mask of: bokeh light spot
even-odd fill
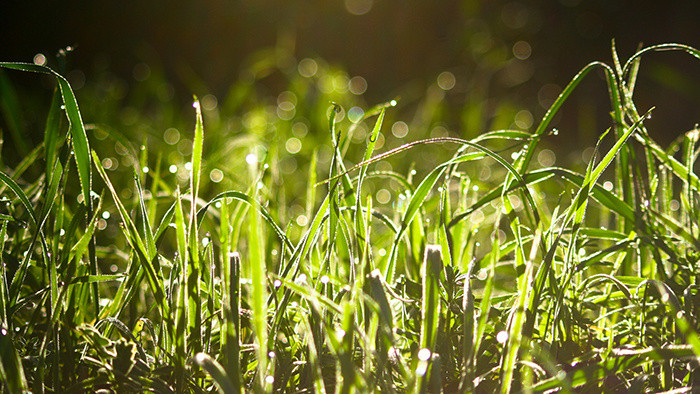
[[[164,140],[167,144],[172,145],[176,145],[180,138],[180,134],[178,130],[174,128],[168,128],[164,133]]]
[[[351,93],[355,95],[360,95],[364,93],[367,89],[367,81],[363,77],[359,76],[355,76],[349,80],[348,84],[348,88]]]
[[[302,144],[300,140],[296,137],[292,137],[287,140],[285,144],[285,148],[289,153],[294,154],[298,153],[301,149],[302,148]]]
[[[530,57],[531,53],[531,47],[529,43],[525,41],[517,41],[513,46],[513,55],[520,60],[524,60]]]
[[[533,122],[533,117],[530,111],[526,110],[521,110],[516,114],[515,119],[515,123],[519,128],[524,129],[528,129],[532,126]]]
[[[35,55],[33,59],[33,63],[37,65],[43,66],[45,65],[47,60],[45,56],[41,53],[39,53]]]
[[[539,164],[543,167],[550,167],[555,164],[556,160],[556,156],[554,152],[548,149],[544,149],[538,153],[537,159]]]
[[[222,171],[218,169],[215,169],[211,170],[209,175],[212,182],[218,183],[222,181],[224,176],[224,175]]]
[[[298,71],[300,75],[304,77],[309,78],[315,75],[318,70],[318,66],[315,60],[309,58],[305,58],[300,61],[298,65]]]
[[[351,122],[356,123],[361,120],[364,114],[364,112],[361,108],[357,107],[352,107],[348,112],[348,118]]]
[[[203,97],[201,101],[202,107],[205,110],[209,111],[213,110],[217,107],[218,103],[218,102],[217,98],[213,95],[212,94],[208,94]]]
[[[376,198],[379,203],[383,204],[387,204],[391,199],[391,193],[386,189],[380,189],[376,194]]]
[[[438,86],[442,89],[448,91],[446,90],[450,90],[455,87],[456,82],[456,78],[455,78],[454,74],[448,71],[443,71],[445,72],[440,73],[437,79]]]
[[[363,15],[369,12],[373,5],[373,0],[345,0],[345,6],[348,12],[354,15]]]
[[[408,126],[405,122],[401,121],[396,121],[392,126],[392,133],[395,137],[399,138],[403,138],[404,137],[408,134],[409,130]]]

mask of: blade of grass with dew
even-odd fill
[[[481,346],[483,340],[487,322],[489,317],[491,306],[491,298],[495,282],[496,268],[499,258],[500,239],[497,233],[501,218],[500,210],[494,221],[494,231],[491,238],[492,244],[491,252],[488,256],[489,262],[489,267],[487,272],[487,276],[484,281],[484,288],[479,308],[480,312],[478,322],[477,322],[472,365],[476,366],[477,362],[476,355],[480,354]]]
[[[162,315],[165,320],[170,320],[170,309],[167,302],[162,284],[163,280],[160,276],[159,272],[155,269],[153,261],[158,255],[150,256],[147,253],[145,244],[131,218],[122,203],[117,192],[106,174],[97,155],[94,153],[94,163],[96,168],[109,190],[114,200],[123,223],[123,230],[131,247],[141,262],[141,265],[145,270],[149,285],[154,295]]]
[[[619,110],[620,100],[617,94],[614,71],[606,64],[599,62],[591,62],[580,71],[576,75],[562,91],[554,102],[547,111],[532,136],[532,140],[524,154],[520,155],[515,166],[519,173],[525,173],[534,154],[539,141],[549,127],[561,107],[568,98],[589,72],[598,67],[603,68],[608,84],[608,89],[611,96],[611,103],[613,107],[615,115],[615,120],[618,124],[622,124],[622,117]],[[509,180],[504,184],[510,184]]]
[[[359,231],[357,235],[361,245],[368,241],[367,236],[364,232],[365,226],[363,222],[363,217],[361,213],[361,209],[362,197],[361,193],[363,180],[367,171],[367,165],[361,167],[357,179],[356,194],[355,230]],[[385,108],[381,108],[378,118],[372,131],[369,136],[367,146],[362,161],[364,162],[370,159],[374,150],[383,121],[385,113]]]
[[[381,114],[388,108],[397,106],[397,100],[392,100],[387,102],[376,105],[365,112],[360,119],[349,127],[348,132],[346,137],[341,144],[341,150],[343,157],[346,153],[351,143],[354,132],[361,123],[366,120],[372,117]]]
[[[437,237],[441,249],[443,261],[443,265],[449,267],[455,267],[455,264],[449,230],[447,227],[451,213],[449,193],[449,183],[446,183],[441,192],[440,215],[440,222],[437,231]]]
[[[633,66],[636,59],[640,57],[648,52],[655,51],[683,51],[699,59],[700,59],[700,50],[690,46],[681,44],[671,43],[661,44],[648,47],[636,52],[635,54],[628,59],[623,68],[622,72],[622,76],[626,76],[630,71]]]
[[[501,367],[502,372],[500,393],[510,393],[512,386],[516,363],[521,345],[523,339],[530,340],[522,335],[526,317],[526,307],[529,303],[529,298],[532,293],[531,281],[542,229],[538,228],[532,242],[530,254],[525,263],[525,271],[522,275],[522,280],[518,279],[519,284],[517,298],[517,305],[513,310],[513,315],[509,329],[507,342],[504,348]],[[524,252],[524,246],[522,242],[518,241],[520,250]],[[517,239],[520,240],[519,230],[516,235]]]
[[[262,228],[260,225],[260,214],[258,210],[249,210],[248,229],[248,255],[251,271],[252,291],[250,295],[250,303],[253,313],[253,329],[255,337],[256,350],[257,370],[255,386],[260,390],[264,390],[266,386],[266,378],[268,371],[267,340],[267,273],[265,257],[263,250],[264,241]],[[254,163],[251,167],[251,179],[256,179],[258,170]]]
[[[142,186],[140,178],[138,175],[139,168],[134,173],[134,182],[136,186],[137,194],[137,201],[141,218],[142,232],[147,255],[151,256],[156,254],[156,241],[149,218],[148,210],[147,210]]]
[[[285,247],[291,250],[294,250],[294,245],[281,228],[267,209],[262,204],[243,192],[237,191],[227,191],[219,194],[199,209],[197,215],[200,225],[203,220],[205,214],[210,206],[215,203],[229,198],[243,202],[257,210],[259,214],[269,225],[282,242]]]
[[[9,298],[10,304],[15,304],[19,296],[20,289],[25,279],[30,262],[32,254],[37,237],[41,237],[41,245],[45,257],[49,250],[46,243],[38,221],[35,215],[34,209],[25,193],[15,181],[0,170],[0,181],[13,191],[27,211],[30,217],[33,226],[35,227],[35,231],[28,249],[29,253],[25,255],[11,282],[9,289]],[[46,259],[47,262],[51,259]]]
[[[189,220],[187,237],[188,243],[187,251],[188,255],[186,274],[188,313],[188,329],[191,339],[190,345],[193,351],[198,353],[202,351],[202,334],[201,330],[202,322],[202,316],[200,290],[200,262],[197,211],[196,202],[198,195],[200,180],[203,145],[203,123],[200,103],[195,95],[193,104],[196,114],[196,122],[193,141],[192,158],[192,170],[190,178],[191,211]]]
[[[70,85],[65,78],[50,68],[33,64],[21,63],[12,63],[0,62],[0,67],[30,72],[35,72],[49,74],[55,77],[58,83],[63,100],[66,114],[70,122],[70,130],[72,138],[73,150],[80,181],[83,198],[87,207],[87,220],[92,219],[92,202],[91,193],[92,189],[91,170],[91,158],[89,145],[82,118],[77,101]],[[97,263],[94,254],[94,243],[92,243],[90,249],[90,268],[93,274],[97,274]],[[98,310],[98,287],[95,285],[92,290],[94,300],[95,314]]]
[[[411,196],[402,218],[399,231],[396,235],[384,271],[384,275],[387,281],[391,282],[393,278],[400,241],[416,215],[417,215],[420,208],[440,176],[444,173],[449,165],[454,163],[480,159],[484,157],[481,152],[467,154],[451,160],[440,165],[434,169],[424,178]]]
[[[187,291],[187,268],[189,261],[185,219],[182,207],[182,201],[179,188],[177,187],[175,197],[175,223],[177,255],[175,263],[179,266],[178,292],[175,304],[175,332],[180,334],[173,338],[176,363],[175,372],[176,387],[180,389],[183,387],[185,379],[185,361],[189,352],[188,329],[189,309]]]
[[[473,355],[475,351],[474,342],[475,344],[475,313],[474,304],[475,300],[473,292],[471,279],[475,265],[476,259],[472,258],[469,264],[464,279],[464,283],[462,307],[463,311],[462,322],[462,356],[462,369],[459,390],[461,392],[471,392],[474,390],[473,386],[475,365]]]
[[[8,221],[3,219],[0,229],[0,329],[9,329],[9,324],[7,312],[7,307],[9,303],[9,296],[7,283],[6,264],[3,257],[4,250],[7,239],[7,227]]]
[[[436,343],[438,335],[438,329],[441,312],[441,305],[439,291],[440,274],[443,268],[443,259],[440,245],[426,245],[425,252],[421,268],[422,284],[423,292],[422,296],[421,319],[420,342],[420,351],[428,350],[430,355],[436,352]],[[431,361],[426,367],[427,369],[424,375],[420,377],[420,391],[423,392],[427,390],[427,386],[433,372],[433,366]],[[421,360],[424,361],[429,361],[430,357]]]
[[[227,262],[229,274],[228,281],[228,297],[224,306],[224,328],[225,348],[224,359],[226,367],[227,375],[231,380],[235,388],[241,392],[242,386],[240,372],[240,340],[241,336],[240,317],[240,285],[241,261],[240,256],[236,251],[228,255],[228,262]]]

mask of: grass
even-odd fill
[[[446,135],[404,143],[387,132],[395,100],[361,111],[361,98],[323,85],[348,80],[340,71],[323,65],[317,75],[286,70],[290,88],[272,105],[258,92],[255,78],[236,85],[219,105],[209,96],[194,100],[194,125],[163,101],[145,119],[107,98],[114,87],[87,89],[81,110],[69,82],[49,67],[19,63],[0,63],[1,68],[46,74],[58,84],[48,110],[41,144],[23,137],[20,97],[12,87],[12,72],[0,73],[4,117],[19,157],[6,156],[0,172],[0,276],[0,374],[3,392],[81,392],[87,390],[181,392],[368,392],[493,392],[694,390],[700,387],[699,288],[700,231],[697,162],[700,132],[691,129],[665,149],[652,140],[644,123],[654,109],[637,109],[633,97],[640,61],[647,52],[675,50],[700,58],[699,50],[676,43],[644,48],[622,64],[613,45],[613,64],[591,62],[565,87],[533,132],[500,129],[468,140]],[[592,69],[604,72],[613,116],[585,168],[572,170],[536,162],[551,135],[553,119]],[[418,113],[433,114],[440,100],[425,100]],[[134,127],[138,140],[117,130]],[[155,76],[155,92],[165,82]],[[83,124],[85,117],[103,123]]]

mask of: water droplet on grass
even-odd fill
[[[497,334],[496,338],[498,342],[502,344],[506,342],[508,338],[508,332],[505,331],[501,331]]]
[[[419,360],[424,361],[425,361],[429,360],[432,354],[430,350],[426,348],[424,348],[419,350],[418,355]]]

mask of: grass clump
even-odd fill
[[[474,138],[438,137],[391,146],[385,123],[396,101],[361,110],[356,98],[315,90],[323,81],[291,75],[291,86],[272,108],[257,97],[252,83],[235,86],[219,111],[195,98],[194,133],[186,134],[182,125],[166,129],[163,141],[144,124],[145,136],[137,143],[106,125],[86,125],[68,81],[47,66],[1,62],[3,68],[48,74],[58,82],[45,122],[43,141],[12,167],[5,162],[0,173],[0,275],[0,375],[4,392],[75,392],[98,388],[113,391],[340,392],[594,391],[696,389],[699,383],[698,288],[700,249],[696,161],[700,137],[697,129],[684,134],[666,149],[653,142],[644,123],[653,109],[638,110],[632,96],[642,55],[650,51],[679,50],[700,58],[699,50],[675,43],[643,48],[623,64],[613,48],[613,66],[594,61],[566,86],[533,133],[499,129]],[[610,98],[612,121],[583,172],[531,164],[552,131],[551,120],[591,70],[603,70]],[[17,94],[5,87],[2,102],[17,104]],[[427,161],[411,160],[422,152],[443,152]],[[6,123],[15,125],[16,111],[5,110]],[[18,131],[11,142],[31,148]],[[4,86],[11,86],[9,73],[0,75]],[[484,167],[493,175],[480,177]]]

